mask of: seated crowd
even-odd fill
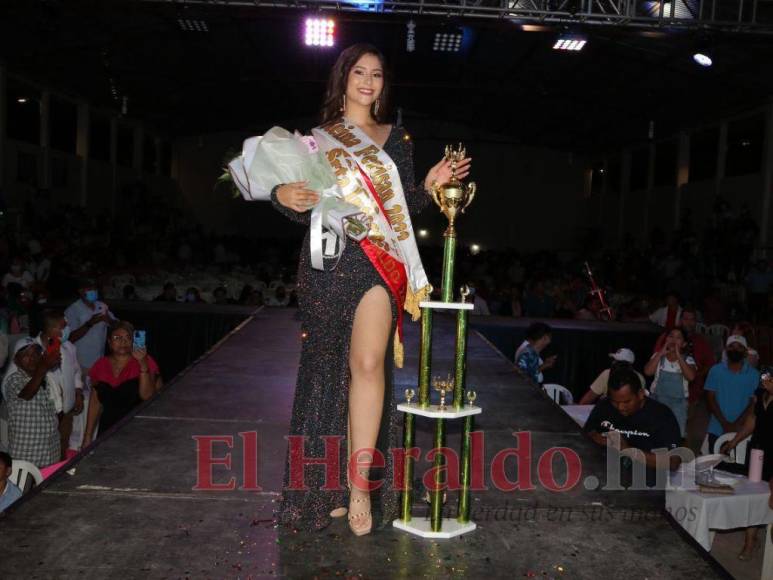
[[[736,325],[725,341],[721,355],[717,361],[705,337],[696,331],[698,313],[690,307],[684,307],[654,343],[651,355],[639,372],[635,368],[635,353],[627,347],[610,354],[612,362],[609,368],[602,370],[579,401],[581,405],[595,405],[582,429],[593,442],[609,450],[610,446],[619,451],[636,448],[640,453],[629,454],[634,461],[638,459],[645,469],[648,488],[656,484],[657,472],[677,469],[682,459],[676,454],[664,454],[660,464],[654,450],[670,451],[679,448],[727,453],[749,438],[745,456],[735,459],[740,464],[747,464],[751,448],[764,450],[762,476],[771,488],[770,506],[773,510],[773,368],[757,369],[759,362],[744,333],[748,331],[748,325]],[[546,323],[535,322],[526,330],[526,339],[515,354],[516,366],[523,374],[538,384],[543,382],[542,371],[555,364],[555,357],[541,358],[540,354],[551,342],[552,330]],[[739,559],[749,559],[758,544],[757,528],[749,528]],[[731,439],[717,450],[717,440],[726,433]]]

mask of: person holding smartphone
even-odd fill
[[[160,371],[156,361],[148,354],[144,344],[135,344],[135,329],[129,322],[120,321],[111,326],[108,336],[109,353],[96,361],[88,373],[91,380],[92,392],[89,403],[86,428],[84,436],[83,447],[89,445],[94,437],[97,426],[99,433],[104,433],[143,401],[153,396],[161,387]]]
[[[87,374],[91,366],[103,355],[108,326],[117,320],[106,304],[99,300],[99,294],[93,281],[85,280],[79,283],[79,299],[70,305],[65,311],[65,316],[72,329],[69,338],[76,346],[78,359],[84,374]]]

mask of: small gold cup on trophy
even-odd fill
[[[467,392],[466,396],[468,401],[468,406],[473,406],[475,400],[476,400],[477,396],[476,392],[471,390]]]
[[[437,376],[433,381],[433,389],[440,393],[439,411],[446,411],[445,397],[448,391],[453,391],[454,382],[449,375],[447,379],[444,380]]]
[[[411,388],[409,388],[405,390],[406,403],[411,404],[413,399],[415,396],[415,390]]]
[[[445,159],[451,163],[451,177],[449,181],[441,186],[433,182],[431,189],[432,198],[449,221],[448,227],[445,233],[446,236],[455,236],[455,221],[459,213],[463,213],[473,200],[476,192],[476,185],[473,181],[465,185],[456,176],[457,164],[466,157],[466,151],[461,142],[456,150],[448,144],[445,149]]]
[[[461,301],[462,303],[466,303],[468,298],[471,293],[469,286],[465,284],[460,289]]]

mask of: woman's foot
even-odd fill
[[[370,495],[368,491],[352,490],[350,500],[349,515],[348,519],[350,529],[355,535],[360,536],[370,533],[372,526],[372,518],[370,506]]]
[[[738,559],[744,561],[748,561],[752,559],[757,551],[760,547],[760,543],[756,537],[751,543],[746,542],[741,552],[738,556]]]
[[[345,507],[339,507],[334,509],[330,512],[330,516],[333,518],[339,518],[344,516],[348,513],[348,509]]]

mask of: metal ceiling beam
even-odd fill
[[[225,7],[278,8],[367,14],[437,16],[477,19],[504,19],[526,24],[588,25],[611,26],[650,30],[707,30],[749,34],[773,34],[773,7],[765,0],[706,0],[688,3],[686,12],[677,8],[677,1],[605,0],[374,0],[140,0],[144,2],[167,4],[178,6]],[[760,5],[767,9],[760,14]]]

